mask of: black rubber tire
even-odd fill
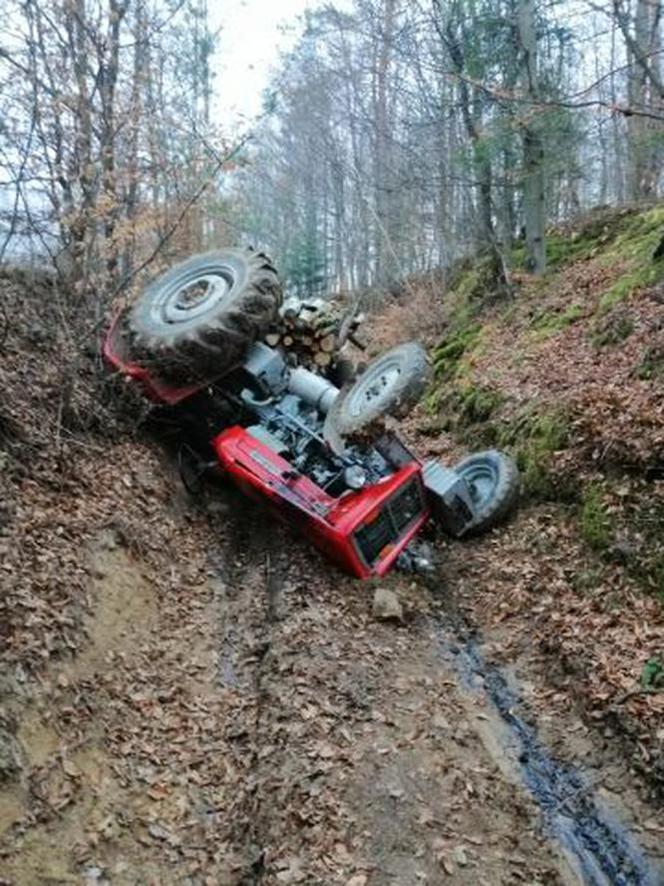
[[[224,249],[196,255],[175,266],[148,285],[129,313],[127,321],[133,356],[140,362],[169,377],[220,375],[239,363],[250,345],[262,337],[277,317],[282,300],[282,289],[275,269],[266,254],[247,249]]]
[[[354,382],[357,375],[357,370],[353,361],[349,358],[341,356],[335,359],[326,375],[329,381],[337,387],[341,388]]]
[[[520,483],[518,469],[514,461],[507,455],[497,450],[489,450],[469,455],[454,466],[453,470],[468,482],[475,505],[475,517],[463,535],[475,535],[483,533],[503,521],[515,507],[519,496]]]
[[[419,401],[427,386],[430,378],[430,369],[424,348],[415,341],[397,346],[371,362],[353,384],[344,388],[334,402],[327,417],[340,435],[344,437],[363,431],[387,415],[399,418],[405,417]]]

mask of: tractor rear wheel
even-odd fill
[[[266,254],[247,249],[224,249],[196,255],[175,266],[148,285],[129,313],[128,324],[133,354],[138,361],[169,378],[179,379],[221,375],[240,362],[249,346],[264,335],[269,325],[275,321],[282,301],[282,289],[275,269]]]

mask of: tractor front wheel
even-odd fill
[[[519,494],[519,473],[515,462],[505,454],[496,450],[489,450],[467,456],[454,466],[453,470],[466,481],[474,507],[474,518],[465,535],[479,534],[493,527],[506,518],[516,505]]]
[[[430,372],[425,350],[417,342],[410,342],[393,348],[370,363],[352,385],[343,388],[331,407],[328,418],[337,433],[343,438],[365,431],[385,416],[404,418],[419,401],[428,383]]]

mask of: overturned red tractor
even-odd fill
[[[413,567],[418,559],[411,544],[430,517],[456,538],[493,527],[513,508],[518,494],[518,473],[511,459],[494,450],[471,455],[450,469],[435,461],[421,462],[387,427],[386,417],[401,418],[411,410],[425,390],[430,375],[425,353],[417,342],[399,345],[371,362],[358,377],[337,388],[327,377],[291,363],[287,351],[267,346],[262,340],[278,316],[283,294],[276,270],[264,253],[242,249],[226,249],[195,256],[167,271],[146,288],[131,309],[119,316],[106,334],[103,354],[110,365],[140,386],[146,396],[174,416],[183,434],[188,476],[212,471],[226,475],[247,494],[266,503],[278,517],[296,525],[328,557],[357,578],[382,575],[395,564]]]

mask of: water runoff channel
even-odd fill
[[[477,697],[484,696],[497,734],[493,736],[497,741],[509,767],[538,804],[546,833],[557,842],[568,865],[577,880],[585,886],[664,886],[664,868],[651,861],[625,825],[596,793],[589,780],[579,768],[556,759],[538,737],[536,729],[527,722],[527,708],[518,689],[502,669],[487,662],[483,656],[477,636],[461,628],[453,634],[437,622],[432,626],[438,639],[441,657],[458,673],[462,690]]]

